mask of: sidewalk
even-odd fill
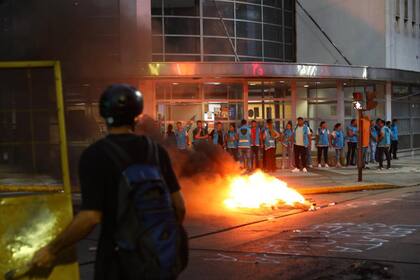
[[[276,172],[271,174],[282,180],[287,182],[289,186],[294,188],[305,194],[312,193],[339,192],[343,191],[368,190],[395,187],[404,187],[420,185],[420,156],[415,156],[411,157],[405,157],[391,161],[391,169],[379,171],[377,163],[368,165],[370,169],[363,169],[363,182],[357,182],[357,169],[355,166],[338,168],[310,168],[308,173],[293,173],[289,170],[282,170],[280,169]],[[280,161],[277,165],[280,166]]]

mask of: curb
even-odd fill
[[[0,185],[0,193],[5,192],[33,192],[38,193],[36,192],[44,193],[48,193],[59,192],[63,191],[63,186],[59,185]]]
[[[390,184],[385,183],[381,184],[377,184],[373,183],[374,184],[356,185],[333,186],[329,187],[312,187],[296,188],[294,189],[303,195],[314,194],[318,194],[339,193],[349,192],[362,191],[374,190],[393,189],[403,188],[406,186],[398,186]]]

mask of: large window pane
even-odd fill
[[[283,0],[264,0],[263,3],[264,5],[275,6],[273,7],[281,8],[282,6],[282,4]]]
[[[208,83],[204,85],[204,98],[207,99],[227,99],[228,95],[228,89],[226,84],[214,83]]]
[[[195,99],[199,98],[199,88],[198,84],[180,83],[178,84],[173,84],[172,87],[172,98],[175,99]]]
[[[194,16],[198,16],[199,14],[199,0],[164,0],[164,5],[165,15],[177,15]]]
[[[219,18],[219,11],[223,18],[233,18],[234,16],[234,7],[233,3],[229,3],[225,2],[210,0],[204,0],[203,3],[203,11],[204,17],[215,17]],[[216,6],[215,4],[216,1]]]
[[[165,61],[168,62],[188,61],[200,61],[200,57],[198,54],[197,56],[191,55],[166,55],[165,57]]]
[[[228,38],[204,38],[204,53],[207,54],[233,54],[231,43],[230,43]]]
[[[289,43],[289,44],[293,43],[293,30],[288,28],[286,28],[284,29],[285,35],[284,39],[285,43]]]
[[[253,5],[241,4],[238,3],[236,6],[236,15],[237,19],[241,19],[253,21],[261,21],[261,7]]]
[[[153,53],[162,53],[163,51],[163,41],[162,36],[153,36],[152,39],[152,49]]]
[[[284,14],[285,19],[284,20],[284,25],[289,27],[293,27],[294,25],[293,15],[292,12],[285,11]]]
[[[152,15],[161,15],[162,13],[162,0],[152,0],[151,3]]]
[[[293,5],[294,0],[283,0],[284,4],[284,8],[287,10],[290,10],[290,12],[293,8],[294,3]]]
[[[281,25],[282,23],[282,11],[278,9],[268,8],[270,7],[264,7],[264,20],[262,20],[266,23],[269,23]]]
[[[262,54],[262,45],[260,41],[241,40],[237,40],[237,49],[238,53],[242,55],[255,56],[261,56]]]
[[[200,42],[199,38],[191,37],[166,37],[165,40],[165,44],[166,52],[169,53],[199,53],[200,51]]]
[[[176,34],[195,35],[199,35],[200,33],[200,24],[199,19],[187,18],[165,18],[165,33],[168,34]]]
[[[204,61],[235,61],[235,57],[233,56],[204,56]]]
[[[278,44],[269,42],[264,42],[264,56],[266,57],[279,58],[283,58],[283,48],[282,44]]]
[[[160,34],[158,35],[162,34],[162,18],[152,18],[152,34]]]
[[[282,37],[282,27],[265,24],[264,25],[264,40],[266,40],[277,41],[282,42],[283,38]]]
[[[245,22],[236,22],[236,33],[237,37],[250,38],[261,39],[261,24]]]
[[[204,35],[219,36],[227,36],[225,29],[221,20],[217,19],[204,19],[203,22],[203,29]],[[234,36],[234,30],[233,21],[224,20],[224,25],[225,25],[228,32],[229,36]]]

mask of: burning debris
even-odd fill
[[[229,179],[229,187],[227,191],[227,199],[224,200],[224,204],[227,208],[232,209],[244,208],[246,209],[269,208],[274,208],[281,206],[289,206],[299,208],[305,208],[309,207],[308,203],[303,196],[293,189],[288,187],[286,183],[272,176],[266,174],[261,171],[257,171],[251,175],[242,175],[234,176]]]

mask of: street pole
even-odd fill
[[[362,182],[363,178],[362,172],[363,170],[363,149],[362,145],[363,135],[363,119],[362,121],[363,115],[363,110],[360,110],[359,108],[358,113],[359,132],[358,135],[358,160],[357,164],[358,170],[358,182]]]

